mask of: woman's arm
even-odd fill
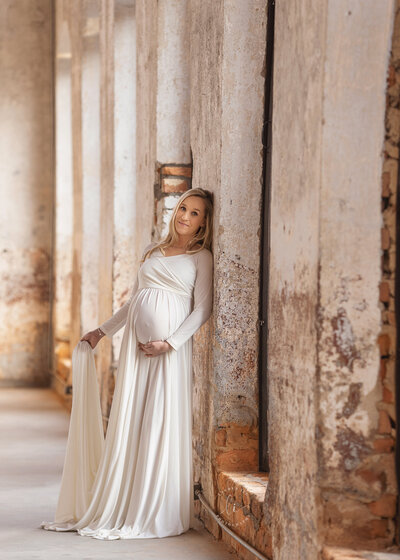
[[[204,250],[198,253],[196,279],[194,289],[194,303],[192,312],[183,322],[174,333],[165,340],[174,350],[178,350],[209,318],[212,312],[213,294],[213,254],[208,250]]]
[[[133,287],[131,293],[129,300],[115,313],[111,317],[101,324],[99,328],[103,331],[106,336],[110,338],[127,323],[126,322],[130,304],[133,298],[137,291],[138,287],[138,273]],[[146,246],[142,255],[142,259],[147,250],[157,243],[153,242]]]

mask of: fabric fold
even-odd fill
[[[104,436],[98,384],[93,352],[89,343],[85,341],[80,341],[73,350],[72,359],[72,381],[73,391],[72,406],[67,444],[60,490],[54,522],[50,523],[43,522],[41,526],[46,529],[50,529],[65,523],[67,528],[68,524],[73,524],[83,516],[90,504],[92,487],[104,448]]]

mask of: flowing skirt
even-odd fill
[[[138,291],[131,303],[121,347],[115,388],[104,446],[99,438],[99,408],[92,399],[99,401],[98,391],[93,388],[95,373],[92,350],[88,342],[79,342],[73,352],[73,404],[63,477],[55,521],[41,523],[44,529],[58,531],[77,531],[80,535],[103,539],[151,538],[178,535],[193,527],[192,406],[192,342],[191,338],[176,351],[172,350],[155,357],[146,357],[138,347],[138,343],[163,339],[173,332],[190,312],[190,300],[177,294],[154,288],[147,288]]]

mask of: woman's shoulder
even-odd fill
[[[204,264],[212,265],[213,261],[213,254],[208,248],[204,247],[201,250],[196,253],[195,254],[199,263]]]

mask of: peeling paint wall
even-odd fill
[[[321,147],[321,121],[323,72],[325,4],[306,2],[276,3],[272,146],[270,262],[269,293],[268,379],[269,389],[268,425],[269,429],[270,473],[264,510],[271,529],[274,559],[313,559],[318,557],[319,546],[318,531],[319,514],[318,505],[317,454],[315,441],[316,423],[316,395],[317,345],[316,313],[318,302],[318,221]]]
[[[387,514],[393,504],[393,470],[387,458],[377,450],[386,437],[377,435],[378,415],[377,405],[382,395],[377,385],[379,370],[379,352],[377,340],[381,327],[379,296],[381,245],[380,182],[384,133],[385,85],[392,27],[393,3],[327,1],[317,6],[311,2],[276,3],[271,196],[271,251],[269,289],[269,444],[271,469],[265,504],[265,514],[271,523],[274,559],[317,558],[323,543],[376,548],[392,542],[393,528]],[[382,476],[388,486],[379,486]]]
[[[1,87],[0,91],[1,153],[0,180],[2,200],[0,208],[0,337],[0,383],[15,385],[45,385],[49,383],[51,262],[52,254],[53,158],[53,98],[52,3],[48,0],[6,0],[0,3],[0,27]]]
[[[320,221],[319,241],[320,245],[319,289],[320,293],[318,320],[320,333],[318,350],[319,372],[319,416],[318,420],[319,474],[324,510],[324,540],[328,543],[355,546],[359,542],[375,548],[390,543],[393,538],[393,523],[374,514],[368,504],[378,498],[365,481],[365,471],[374,470],[373,465],[385,458],[376,453],[375,442],[382,437],[376,434],[379,413],[376,405],[381,398],[378,382],[380,357],[377,339],[381,326],[381,311],[379,307],[379,285],[381,277],[381,194],[382,152],[384,137],[385,93],[393,19],[393,1],[377,4],[371,0],[364,3],[328,2],[324,72],[324,98],[322,111]],[[395,490],[390,483],[385,492],[395,502]]]

